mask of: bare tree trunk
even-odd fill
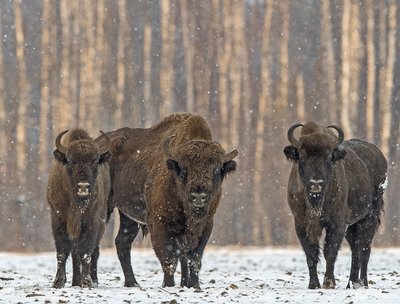
[[[327,104],[327,108],[325,108],[329,114],[329,119],[331,123],[337,122],[339,120],[336,116],[337,103],[338,103],[335,84],[336,80],[335,67],[334,44],[332,30],[332,22],[330,16],[331,16],[329,4],[329,1],[321,1],[321,38],[322,52],[323,60],[322,67],[324,74],[325,82],[327,89],[327,93],[325,103]]]
[[[221,128],[220,124],[221,118],[219,103],[220,96],[219,95],[219,80],[220,76],[219,59],[219,50],[218,46],[219,38],[219,28],[218,24],[220,11],[219,12],[218,0],[213,0],[210,5],[210,11],[209,13],[211,17],[210,27],[207,38],[208,44],[208,61],[210,73],[209,86],[209,99],[208,104],[209,104],[207,116],[209,120],[210,125],[213,130],[214,139],[215,138],[219,139],[221,136]]]
[[[19,99],[19,64],[17,56],[17,42],[15,26],[16,22],[15,14],[14,3],[9,1],[0,1],[0,24],[1,46],[2,77],[4,90],[3,97],[3,104],[6,116],[0,127],[3,130],[1,143],[5,149],[2,159],[7,161],[1,161],[0,168],[3,173],[0,184],[0,190],[3,195],[3,203],[0,204],[0,214],[2,214],[3,221],[1,221],[0,227],[1,231],[5,231],[9,229],[14,236],[10,243],[6,233],[1,233],[0,243],[7,245],[3,249],[14,249],[20,246],[19,241],[22,237],[20,228],[21,224],[20,217],[20,204],[17,203],[18,191],[21,180],[18,172],[17,145],[18,141],[17,134]]]
[[[350,30],[351,8],[351,3],[348,1],[344,1],[343,4],[342,32],[342,54],[341,52],[342,63],[341,86],[341,125],[347,137],[352,137],[352,126],[350,122],[350,102],[349,98],[350,92],[350,77],[351,79],[350,70],[350,57],[351,53],[350,48]]]
[[[383,70],[384,66],[383,67],[386,45],[386,27],[384,15],[385,13],[381,3],[377,3],[373,8],[374,12],[374,23],[375,23],[373,39],[374,53],[375,71],[374,96],[373,116],[374,124],[373,142],[379,146],[381,143],[381,138],[380,134],[381,130],[380,103],[382,91],[381,85],[384,74]]]
[[[144,59],[144,18],[143,13],[144,3],[135,0],[133,1],[126,1],[125,5],[127,14],[126,14],[129,36],[125,46],[125,84],[123,107],[123,120],[126,125],[140,127],[144,126],[145,121],[144,92],[144,67],[143,63]]]
[[[173,72],[174,82],[173,86],[172,107],[172,112],[181,111],[187,111],[187,106],[186,102],[187,98],[187,76],[186,71],[185,56],[185,52],[183,40],[181,9],[181,5],[180,1],[175,1],[175,0],[171,2],[171,9],[174,15],[175,26],[174,41],[175,50],[173,56]]]
[[[101,129],[110,130],[115,126],[114,117],[110,113],[116,113],[116,104],[118,84],[118,59],[117,55],[118,51],[119,31],[120,24],[119,9],[117,4],[116,6],[113,0],[105,0],[104,7],[103,27],[104,31],[103,36],[103,46],[101,78],[101,97],[103,106],[101,111],[103,118],[100,122],[101,124]]]
[[[385,91],[384,98],[381,99],[382,106],[381,107],[381,150],[385,155],[389,155],[389,141],[391,134],[391,121],[392,117],[391,106],[394,68],[396,56],[396,30],[397,26],[396,13],[396,3],[390,3],[388,8],[387,15],[387,30],[388,34],[387,37],[387,57],[385,61],[385,80],[382,86],[383,90]]]
[[[400,243],[400,237],[398,231],[400,224],[400,207],[398,198],[398,186],[400,182],[400,178],[398,173],[400,160],[400,148],[398,144],[400,131],[400,92],[398,89],[400,86],[400,31],[399,27],[394,28],[392,23],[391,30],[395,30],[390,45],[394,47],[393,64],[392,85],[386,87],[391,90],[390,111],[391,115],[390,128],[390,135],[388,145],[389,150],[387,155],[389,166],[389,170],[388,175],[389,183],[385,198],[386,204],[385,210],[384,231],[383,233],[384,243],[388,245],[396,245]],[[390,22],[400,21],[400,9],[399,4],[396,4],[395,9],[396,13],[392,12],[388,18],[392,19]]]
[[[162,104],[161,83],[161,70],[162,46],[162,41],[161,6],[158,0],[150,0],[148,5],[149,5],[150,14],[151,38],[151,59],[150,82],[150,97],[148,101],[153,107],[152,116],[152,123],[158,122],[160,119],[160,109]]]
[[[268,128],[271,110],[269,102],[270,98],[269,92],[271,81],[269,74],[269,68],[271,63],[270,59],[270,45],[269,41],[271,28],[271,22],[273,10],[273,6],[267,1],[266,5],[263,24],[262,38],[261,59],[262,57],[261,68],[261,82],[262,86],[260,90],[260,94],[258,108],[256,112],[258,116],[257,119],[254,164],[253,185],[254,183],[254,204],[251,217],[254,219],[252,227],[252,240],[261,244],[266,244],[271,233],[270,226],[266,224],[266,216],[265,207],[268,203],[268,194],[265,185],[268,179],[267,158],[267,152],[265,143],[268,142]]]
[[[26,77],[29,84],[29,90],[26,125],[26,150],[29,156],[26,163],[26,167],[27,177],[26,181],[27,197],[27,205],[22,207],[26,210],[23,220],[26,224],[25,229],[26,245],[32,249],[40,249],[47,235],[40,235],[38,229],[39,225],[43,220],[42,215],[46,208],[46,204],[39,200],[37,189],[42,189],[43,185],[37,177],[40,176],[40,166],[41,158],[39,157],[40,137],[40,131],[38,127],[40,124],[41,102],[41,89],[42,83],[41,72],[42,64],[41,49],[42,27],[41,23],[43,2],[40,0],[33,2],[21,2],[21,6],[24,38],[24,49],[26,72]]]
[[[209,95],[210,66],[208,61],[210,57],[209,52],[212,49],[207,46],[213,42],[209,40],[209,33],[212,14],[208,13],[211,6],[211,1],[209,0],[198,1],[194,0],[188,0],[188,9],[192,12],[191,19],[194,25],[191,33],[193,38],[192,38],[191,42],[194,48],[193,55],[193,84],[194,112],[206,116],[209,112],[209,98],[208,93]]]
[[[368,48],[367,43],[368,28],[368,24],[367,9],[365,0],[363,0],[359,6],[360,14],[359,21],[360,19],[360,67],[356,81],[358,81],[358,99],[357,122],[357,126],[354,131],[354,137],[367,139],[367,121],[366,117],[367,113],[367,107],[368,85],[368,56],[367,52]]]
[[[375,53],[374,40],[375,30],[374,32],[375,22],[373,0],[366,0],[367,14],[367,60],[368,64],[367,69],[367,87],[366,110],[366,118],[367,140],[374,142],[374,130],[375,126],[374,117],[375,91],[376,73],[376,66],[375,61],[376,57]]]

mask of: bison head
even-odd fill
[[[287,133],[288,139],[291,144],[284,149],[284,153],[288,159],[295,161],[298,167],[300,178],[308,200],[313,208],[320,210],[325,197],[325,193],[333,177],[333,170],[337,161],[345,157],[346,152],[343,148],[341,144],[344,138],[343,130],[340,127],[332,125],[326,128],[311,122],[304,124],[296,124],[290,127]],[[301,135],[298,140],[294,135],[294,130],[299,127],[303,127]],[[337,137],[328,129],[334,129],[339,133]]]
[[[109,151],[110,141],[109,137],[101,131],[100,132],[106,137],[107,141],[103,147],[100,147],[88,136],[71,141],[68,146],[64,146],[61,142],[62,136],[69,131],[67,130],[60,133],[55,140],[56,149],[53,154],[56,159],[66,166],[68,177],[68,181],[79,201],[86,201],[90,195],[95,184],[98,173],[98,168],[99,164],[106,162],[112,154]]]
[[[236,149],[226,154],[219,143],[213,141],[203,140],[193,140],[171,149],[169,144],[170,138],[164,142],[164,151],[167,156],[167,168],[173,172],[173,176],[176,181],[178,195],[183,202],[185,211],[199,215],[207,214],[211,203],[217,194],[219,195],[222,182],[224,178],[227,174],[236,170],[236,162],[233,160],[238,153]]]

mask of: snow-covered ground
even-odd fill
[[[71,262],[69,261],[66,287],[61,289],[52,289],[51,285],[55,274],[56,261],[54,252],[34,254],[0,253],[0,303],[347,303],[400,303],[400,248],[373,249],[369,266],[369,275],[370,287],[355,290],[346,288],[349,273],[350,259],[349,251],[345,248],[340,251],[335,271],[338,287],[334,290],[308,290],[308,273],[303,252],[299,249],[220,247],[208,247],[206,251],[200,276],[202,291],[198,292],[177,286],[172,288],[161,288],[162,272],[159,263],[151,249],[133,249],[132,256],[135,274],[142,288],[123,288],[123,275],[115,251],[111,250],[102,251],[99,261],[99,288],[85,289],[71,286]],[[324,270],[323,258],[318,268],[321,282]],[[177,284],[180,280],[179,271],[175,278]]]

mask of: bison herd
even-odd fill
[[[102,134],[94,140],[84,130],[76,129],[60,133],[55,140],[54,158],[48,179],[47,198],[51,211],[52,228],[57,254],[57,272],[52,287],[61,288],[66,284],[66,261],[71,252],[73,269],[72,286],[97,287],[97,263],[99,255],[99,244],[107,222],[114,209],[118,210],[120,217],[120,226],[115,241],[117,253],[125,278],[125,287],[139,286],[131,265],[131,245],[141,229],[144,235],[149,233],[153,249],[161,265],[164,275],[162,287],[175,286],[174,275],[179,261],[181,269],[181,287],[200,289],[199,275],[204,250],[213,229],[213,219],[221,197],[223,181],[227,175],[236,171],[237,149],[227,153],[219,143],[213,140],[211,129],[203,117],[186,113],[177,113],[167,117],[151,128],[123,128]],[[284,148],[284,154],[292,163],[287,190],[288,202],[294,217],[296,233],[305,253],[310,276],[309,289],[320,288],[317,272],[322,232],[326,230],[323,251],[326,262],[326,270],[322,288],[335,288],[334,265],[343,237],[348,241],[352,254],[351,268],[348,288],[368,287],[367,268],[373,238],[380,222],[380,215],[383,205],[383,194],[386,184],[387,160],[375,145],[356,139],[344,140],[344,133],[339,126],[324,127],[314,122],[290,126],[287,134],[290,145]],[[299,136],[294,136],[295,130],[302,128]]]

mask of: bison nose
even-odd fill
[[[192,202],[194,207],[199,208],[204,207],[206,203],[209,195],[204,192],[191,192],[190,194],[190,198]]]
[[[89,193],[89,188],[90,184],[87,182],[80,182],[77,184],[78,188],[78,193],[77,191],[78,196],[87,196],[91,193]]]
[[[310,179],[310,183],[311,189],[310,191],[313,193],[320,193],[322,190],[323,180],[319,179]]]

